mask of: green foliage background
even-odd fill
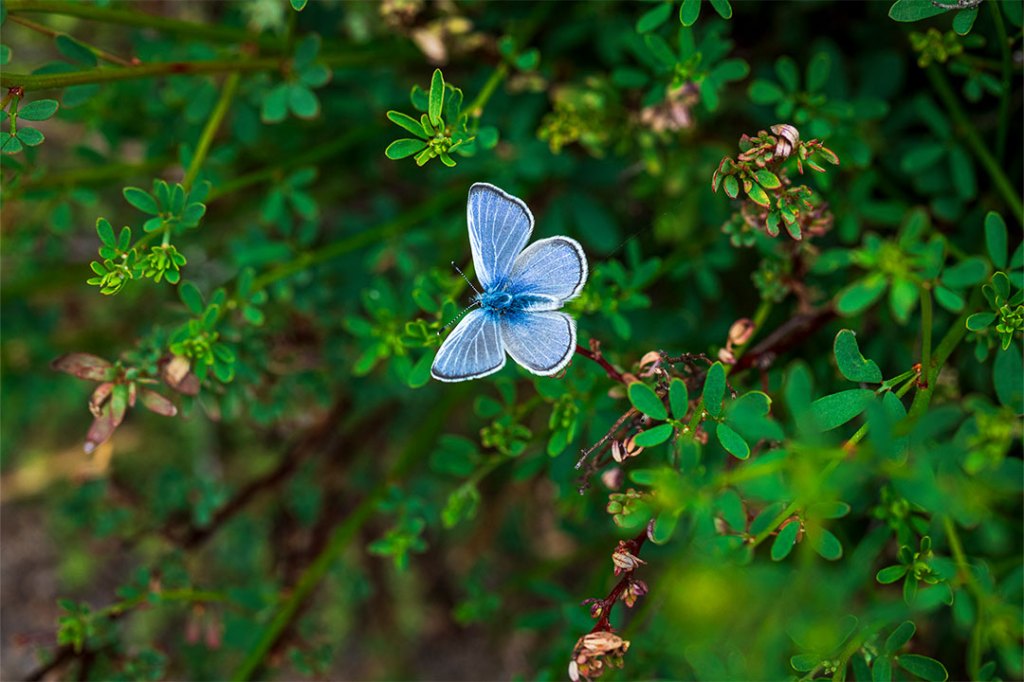
[[[1022,677],[1022,491],[1021,2],[990,0],[951,10],[920,0],[887,3],[617,2],[586,3],[251,0],[229,3],[4,0],[2,14],[2,398],[4,680],[51,674],[63,679],[562,679],[570,675],[674,679],[1018,679]],[[468,288],[447,263],[470,263],[463,204],[470,183],[489,181],[524,199],[537,217],[536,237],[567,234],[584,244],[592,269],[584,295],[570,304],[584,348],[561,377],[537,378],[512,365],[487,379],[446,386],[428,379],[440,327],[468,302]],[[600,444],[580,471],[579,450]]]

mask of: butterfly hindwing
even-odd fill
[[[500,323],[501,335],[505,348],[515,361],[531,372],[543,376],[553,375],[565,368],[571,359],[576,348],[576,334],[575,321],[566,313],[549,311],[547,312],[522,312],[518,314],[502,316]]]
[[[436,379],[446,382],[457,382],[486,376],[498,371],[505,365],[506,359],[505,348],[497,318],[485,310],[477,309],[469,312],[445,340],[439,349],[431,368],[431,375]]]
[[[470,245],[476,274],[484,290],[489,290],[507,280],[512,271],[514,262],[527,243],[533,230],[534,218],[525,203],[494,186],[486,183],[476,183],[470,187],[467,209]]]
[[[581,245],[575,240],[561,235],[536,241],[525,249],[514,262],[509,280],[510,286],[515,293],[539,297],[537,302],[526,310],[554,310],[559,308],[568,300],[578,295],[586,282],[588,271],[587,261]]]

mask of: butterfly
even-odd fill
[[[473,262],[481,287],[472,303],[476,307],[463,318],[439,348],[431,369],[433,378],[445,382],[458,382],[487,376],[503,369],[507,354],[530,372],[543,376],[555,375],[569,364],[576,347],[575,319],[558,309],[582,291],[588,275],[588,264],[582,247],[576,240],[562,236],[549,237],[527,245],[534,226],[533,216],[523,201],[490,184],[476,183],[470,187],[467,206],[468,231]]]

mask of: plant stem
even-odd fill
[[[240,78],[239,72],[233,72],[226,78],[218,101],[203,130],[182,184],[186,192],[190,190],[200,171],[211,146],[213,139],[223,120],[237,91]]]
[[[931,364],[932,322],[933,313],[931,289],[929,283],[925,282],[920,286],[920,294],[922,321],[922,341],[921,345],[922,369],[922,375],[924,378],[924,382],[923,386],[927,387],[929,378],[929,371]]]
[[[253,677],[303,604],[371,516],[387,493],[388,489],[403,477],[411,466],[424,458],[443,426],[443,416],[464,396],[466,389],[456,389],[436,405],[411,435],[404,450],[400,454],[386,478],[378,483],[334,531],[329,541],[323,550],[304,571],[288,596],[269,622],[232,677],[236,681],[247,680]]]
[[[1009,120],[1009,98],[1012,90],[1011,75],[1011,61],[1009,41],[999,2],[989,2],[988,5],[991,9],[1001,51],[1001,66],[1002,88],[999,110],[999,116],[996,145],[997,153],[1000,160],[1005,159],[1007,132]]]
[[[41,24],[17,15],[10,15],[10,21],[20,24],[30,29],[53,38],[66,34]],[[132,66],[132,61],[119,57],[99,48],[78,39],[73,39],[78,43],[87,49],[100,59],[123,66]]]
[[[221,73],[271,71],[281,69],[285,61],[279,57],[262,57],[250,59],[232,59],[174,62],[156,62],[127,67],[90,69],[74,72],[36,75],[5,72],[0,74],[0,88],[20,87],[27,91],[64,88],[75,85],[92,84],[161,76],[186,75],[204,75]],[[335,68],[360,65],[376,59],[376,52],[367,50],[362,52],[352,52],[322,55],[320,61],[329,66]]]
[[[255,280],[253,290],[258,291],[275,282],[314,266],[328,261],[373,243],[387,239],[432,216],[441,214],[465,194],[462,188],[439,193],[387,223],[355,234],[328,245],[316,251],[300,254],[297,258],[270,271]]]
[[[493,72],[478,95],[470,104],[466,109],[474,118],[480,118],[486,105],[498,86],[508,73],[508,67],[506,63],[501,63]]]
[[[112,24],[156,29],[166,33],[181,35],[193,39],[204,39],[218,42],[255,44],[266,49],[280,49],[284,46],[280,39],[253,34],[243,29],[221,26],[215,26],[165,17],[131,10],[100,7],[93,4],[63,0],[6,0],[5,4],[8,14],[12,17],[18,13],[38,13],[70,16]]]
[[[366,137],[376,129],[373,125],[351,129],[327,143],[309,148],[302,154],[284,157],[282,162],[234,178],[221,183],[211,191],[208,197],[209,201],[262,182],[274,180],[287,170],[321,162],[348,149],[356,142]]]
[[[922,372],[928,384],[916,393],[909,412],[910,417],[917,417],[927,408],[937,382],[938,375],[942,367],[953,351],[966,334],[966,320],[974,306],[969,302],[964,311],[953,323],[951,327],[935,349],[931,361],[931,366],[922,366]],[[977,297],[972,296],[972,303]]]
[[[575,353],[590,359],[601,366],[609,378],[617,382],[625,384],[626,381],[622,374],[603,357],[599,352],[595,352],[583,347],[582,345],[577,344]]]
[[[957,97],[952,90],[943,72],[933,64],[926,69],[929,79],[959,130],[978,159],[985,168],[997,189],[1019,222],[1024,224],[1024,208],[1017,189],[1012,185],[995,158],[986,147],[980,135],[960,105]]]
[[[985,592],[978,583],[967,561],[955,524],[948,515],[943,515],[943,528],[957,567],[957,571],[961,581],[975,598],[977,605],[978,613],[975,621],[971,644],[968,651],[968,669],[971,679],[978,679],[978,673],[981,663],[980,627],[984,619],[988,599]]]

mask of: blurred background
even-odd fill
[[[1011,255],[1020,243],[1021,119],[1020,3],[985,1],[968,22],[951,11],[908,24],[889,18],[890,3],[309,1],[153,2],[6,0],[3,15],[5,132],[3,157],[0,478],[2,679],[564,679],[577,640],[595,625],[586,598],[603,598],[617,582],[610,554],[647,523],[610,514],[609,495],[665,487],[630,472],[675,464],[687,508],[671,541],[644,543],[638,575],[650,590],[631,608],[615,605],[611,623],[630,646],[618,678],[761,679],[827,675],[831,651],[865,665],[887,655],[884,640],[903,620],[917,623],[907,651],[941,660],[953,680],[983,674],[1020,679],[1020,411],[993,379],[996,332],[972,332],[935,389],[939,423],[968,424],[964,433],[934,428],[921,440],[944,459],[907,490],[889,484],[911,465],[852,456],[827,484],[811,475],[836,458],[841,439],[799,440],[795,408],[781,397],[797,360],[820,396],[853,386],[836,372],[832,343],[840,328],[856,329],[861,351],[892,377],[920,362],[921,309],[894,285],[861,306],[836,313],[837,296],[868,275],[896,282],[937,234],[952,262],[985,253],[985,215],[994,210],[1006,220]],[[470,265],[463,201],[474,181],[489,181],[526,200],[537,220],[535,238],[564,234],[583,243],[593,271],[583,296],[571,304],[583,346],[596,339],[607,361],[635,375],[648,351],[718,355],[735,320],[756,317],[758,341],[774,338],[729,388],[767,391],[790,442],[740,464],[712,440],[692,470],[663,448],[582,476],[574,467],[580,449],[596,443],[629,407],[622,388],[596,363],[578,355],[562,378],[539,379],[512,365],[486,379],[447,386],[428,379],[439,328],[468,303],[470,291],[448,264]],[[769,236],[743,213],[757,206],[712,190],[712,175],[741,140],[781,122],[836,153],[840,165],[789,176],[811,193],[806,239]],[[800,541],[786,560],[736,554],[735,530],[803,484],[854,511],[829,525],[843,548],[838,561]],[[936,537],[935,576],[958,600],[910,604],[874,575],[925,534]],[[421,120],[436,67],[443,72],[448,137],[433,156],[386,147],[411,134],[386,116],[392,109]],[[935,343],[969,306],[986,311],[979,287],[1000,266],[1019,291],[1019,266],[994,260],[935,311]],[[942,514],[953,514],[978,575],[957,568]],[[10,119],[15,108],[50,98],[61,104],[52,117]],[[973,470],[959,466],[980,432],[995,454]],[[1012,328],[1011,360],[996,360],[1006,377],[1020,372],[1019,328]],[[686,375],[694,398],[706,364]]]

